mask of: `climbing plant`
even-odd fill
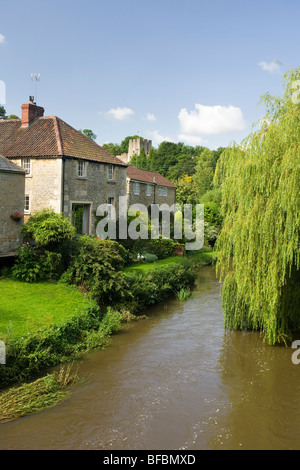
[[[284,76],[284,91],[282,97],[275,97],[265,94],[260,101],[266,105],[266,114],[253,128],[252,132],[240,145],[234,144],[225,150],[218,163],[215,175],[215,182],[222,187],[222,211],[224,219],[223,227],[217,243],[218,257],[217,268],[218,274],[223,283],[223,303],[225,318],[225,326],[236,329],[246,328],[261,331],[270,344],[282,341],[287,343],[293,329],[300,328],[300,201],[300,67],[288,71]]]

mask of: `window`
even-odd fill
[[[22,159],[22,167],[24,170],[27,176],[28,175],[31,173],[31,163],[29,158],[26,158]]]
[[[147,193],[146,191],[147,196],[151,196],[151,185],[149,184],[147,184]]]
[[[158,195],[161,196],[162,196],[162,189],[160,186],[158,189]]]
[[[24,210],[25,213],[29,213],[30,211],[30,199],[29,195],[25,195]]]
[[[87,177],[86,176],[86,162],[79,160],[77,164],[77,176],[81,178]]]
[[[114,197],[108,197],[108,218],[111,219],[113,218],[112,215],[114,204]]]
[[[139,195],[139,184],[140,183],[136,182],[134,184],[134,195]]]
[[[113,165],[109,165],[108,168],[108,180],[113,180],[114,178],[114,169]]]
[[[163,189],[163,196],[167,196],[167,189],[165,186]]]

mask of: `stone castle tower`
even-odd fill
[[[129,142],[128,153],[121,154],[116,156],[125,163],[129,162],[133,155],[139,155],[141,151],[142,148],[144,148],[146,157],[148,156],[150,151],[152,147],[152,141],[150,140],[145,139],[141,138],[138,138],[134,139],[130,139]]]

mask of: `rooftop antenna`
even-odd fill
[[[35,101],[35,105],[37,102],[37,82],[40,81],[40,73],[31,73],[31,80],[35,82],[35,96],[34,94]]]

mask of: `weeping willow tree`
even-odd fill
[[[268,94],[264,95],[261,100],[266,105],[266,114],[253,131],[239,146],[235,144],[224,151],[218,163],[215,175],[215,183],[222,187],[222,208],[224,219],[224,226],[217,242],[218,258],[217,268],[219,277],[223,282],[223,305],[225,317],[225,327],[236,329],[244,328],[261,331],[270,344],[282,341],[287,342],[293,329],[300,329],[300,67],[287,72],[284,77],[284,92],[282,97],[273,97]]]

